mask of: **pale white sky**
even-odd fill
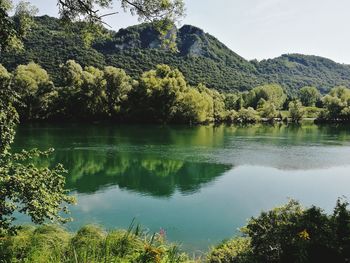
[[[183,19],[182,24],[190,24],[201,28],[217,38],[238,54],[247,59],[255,59],[273,58],[285,53],[301,53],[311,55],[318,55],[332,59],[338,62],[350,64],[350,32],[349,28],[350,22],[350,0],[214,0],[185,0],[187,12],[187,16]],[[121,13],[107,18],[106,22],[110,24],[114,30],[137,23],[137,18]],[[57,16],[56,0],[28,0],[39,8],[40,15],[45,14]]]

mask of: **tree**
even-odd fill
[[[177,115],[175,117],[175,121],[189,123],[199,123],[212,122],[214,119],[214,101],[212,97],[207,93],[205,91],[206,88],[201,84],[196,88],[191,87],[184,93],[179,102],[178,108],[179,108]]]
[[[267,212],[262,212],[259,217],[251,219],[243,230],[243,232],[251,238],[251,245],[253,249],[253,252],[258,262],[283,262],[282,258],[286,253],[288,248],[293,245],[293,241],[297,243],[298,229],[293,229],[297,222],[299,217],[303,214],[303,209],[298,202],[292,200],[287,205],[273,209]],[[291,263],[296,261],[287,261]]]
[[[205,93],[211,98],[213,105],[213,110],[212,112],[208,112],[212,117],[214,122],[219,122],[225,119],[226,115],[225,96],[217,91],[212,89],[207,88],[204,84],[200,84],[196,86],[198,87],[197,88],[202,94]]]
[[[10,148],[10,146],[14,139],[15,133],[15,127],[18,120],[18,115],[15,109],[12,105],[15,99],[15,95],[10,87],[11,76],[6,69],[0,63],[0,156],[8,152]]]
[[[265,84],[267,85],[259,86],[251,90],[246,96],[245,102],[246,100],[246,106],[250,106],[256,108],[257,108],[258,104],[261,99],[263,99],[266,101],[273,103],[277,109],[281,109],[287,97],[284,92],[283,88],[280,85],[276,84]]]
[[[158,65],[156,69],[143,73],[133,95],[133,113],[138,120],[146,120],[165,123],[170,121],[177,115],[179,110],[178,105],[183,95],[188,89],[186,81],[182,73],[176,69],[172,69],[166,65]],[[143,99],[142,103],[138,103],[139,99]]]
[[[292,121],[297,123],[301,121],[303,117],[305,112],[302,106],[302,103],[298,100],[294,100],[289,103],[289,114]]]
[[[260,114],[261,117],[269,120],[273,120],[277,115],[278,114],[276,108],[274,104],[268,101],[266,101],[263,99],[261,99],[258,104],[258,109],[257,109]]]
[[[109,66],[104,68],[104,77],[106,81],[106,92],[108,101],[109,113],[111,116],[115,116],[121,113],[123,105],[127,102],[129,94],[133,87],[133,82],[132,78],[128,75],[127,76],[126,72],[122,69],[117,68]]]
[[[43,108],[43,104],[48,103],[43,98],[46,92],[50,92],[53,88],[53,84],[50,80],[49,76],[46,71],[47,70],[42,69],[40,65],[34,63],[30,63],[27,65],[19,65],[16,69],[14,73],[13,82],[13,88],[18,94],[20,99],[17,108],[19,111],[21,117],[27,119],[34,119],[38,118],[37,113]]]
[[[107,117],[108,112],[108,108],[106,88],[106,82],[103,71],[91,66],[85,68],[82,74],[82,82],[80,88],[78,92],[78,105],[80,105],[80,109],[78,112],[78,116],[82,118],[103,118]]]
[[[344,102],[339,98],[328,94],[322,100],[325,110],[325,118],[329,120],[335,120],[339,119],[342,111],[345,106]]]
[[[184,15],[184,4],[182,0],[118,0],[124,11],[129,11],[133,15],[137,15],[140,20],[154,21],[155,20],[174,20]],[[63,0],[58,0],[58,5],[60,9],[60,14],[63,19],[75,20],[80,16],[84,17],[88,20],[94,22],[101,22],[102,18],[108,15],[114,14],[116,13],[100,14],[100,9],[112,8],[114,0],[92,0],[94,1],[86,0],[73,1]]]
[[[248,109],[242,108],[238,113],[238,120],[242,123],[255,123],[260,119],[258,113],[251,107],[246,108]]]
[[[339,87],[334,87],[329,93],[330,96],[336,97],[340,99],[343,103],[350,104],[350,89],[346,87],[342,86],[337,86]]]
[[[64,223],[67,220],[61,217],[61,211],[66,211],[66,209],[62,204],[67,203],[69,204],[74,202],[74,198],[68,196],[64,187],[65,179],[63,175],[64,170],[60,164],[52,169],[35,167],[32,162],[34,158],[45,156],[52,151],[42,152],[37,150],[25,151],[18,153],[11,153],[11,145],[14,139],[15,133],[15,128],[18,121],[18,116],[14,107],[12,106],[16,99],[16,95],[11,87],[11,76],[4,67],[0,66],[0,236],[15,233],[18,227],[13,224],[15,213],[23,213],[28,215],[34,223],[40,224],[47,220],[57,220]]]
[[[318,89],[315,87],[314,87],[307,86],[300,89],[299,94],[300,101],[302,102],[303,106],[315,106],[317,101],[319,101],[321,97],[321,95]]]
[[[324,113],[321,117],[321,118],[332,121],[335,121],[342,120],[340,121],[349,120],[350,114],[349,116],[350,98],[350,89],[340,86],[341,87],[336,87],[332,89],[331,90],[322,100],[325,109]]]
[[[165,41],[164,43],[171,46],[175,43],[171,37],[166,39],[167,33],[173,26],[174,22],[184,15],[184,5],[183,0],[118,0],[121,8],[125,11],[129,11],[133,15],[137,15],[141,21],[155,22],[155,24]],[[9,14],[12,8],[12,0],[2,0],[0,3],[0,51],[9,47],[21,46],[20,39],[25,36],[26,32],[30,29],[32,22],[31,17],[38,11],[27,2],[19,2],[15,15],[12,19]],[[88,27],[83,28],[89,33],[88,39],[102,31],[100,25],[105,24],[102,19],[106,16],[118,13],[114,12],[102,14],[100,10],[105,10],[113,7],[114,0],[57,0],[57,4],[59,8],[59,12],[62,20],[68,22],[84,19],[83,20],[89,22]]]
[[[13,5],[12,0],[2,0],[0,3],[0,52],[5,49],[22,49],[23,47],[21,40],[21,38],[25,37],[27,32],[29,31],[33,24],[32,16],[33,16],[37,13],[37,9],[32,6],[27,2],[22,1],[18,3],[13,17],[9,17],[9,12],[13,9]]]

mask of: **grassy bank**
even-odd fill
[[[74,263],[127,262],[153,262],[157,263],[186,262],[192,262],[186,254],[180,252],[176,245],[167,243],[162,233],[158,233],[152,236],[147,235],[141,232],[139,227],[131,228],[127,230],[120,230],[107,232],[100,228],[94,225],[82,227],[77,233],[71,233],[58,226],[48,225],[38,227],[26,226],[21,229],[16,236],[0,238],[0,263],[19,262],[47,263],[70,262]]]
[[[192,258],[186,254],[181,252],[178,246],[166,242],[164,230],[151,236],[146,234],[137,226],[131,225],[128,230],[107,232],[97,226],[85,226],[75,233],[71,233],[57,226],[23,227],[17,235],[0,238],[0,263],[25,262],[42,263],[46,262],[59,263],[95,263],[99,262],[112,263],[117,262],[124,263],[187,263],[196,262],[219,263],[256,263],[261,262],[282,263],[315,263],[324,262],[341,263],[350,261],[350,212],[347,201],[339,199],[336,204],[333,214],[327,214],[321,208],[313,206],[305,209],[297,202],[292,200],[284,206],[278,207],[250,219],[245,227],[241,228],[242,236],[230,240],[224,241],[200,258]]]

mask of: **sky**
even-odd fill
[[[181,21],[181,25],[190,24],[201,28],[206,32],[214,36],[239,55],[247,59],[261,59],[273,58],[288,53],[300,53],[310,55],[317,55],[329,58],[337,62],[350,64],[350,17],[349,13],[350,7],[350,0],[185,0],[186,8],[186,17]],[[108,17],[104,20],[115,30],[138,23],[137,18],[122,12],[116,3],[114,10],[121,11],[116,15]],[[56,17],[58,12],[55,0],[28,0],[33,4],[38,7],[40,15],[47,14]],[[119,0],[114,0],[117,4]]]

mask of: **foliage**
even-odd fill
[[[207,262],[210,263],[251,263],[256,262],[252,253],[250,241],[248,238],[237,238],[224,242],[212,249],[209,253],[207,257]]]
[[[161,232],[150,236],[138,226],[133,225],[126,231],[119,230],[107,232],[100,228],[92,225],[82,227],[78,232],[74,234],[54,225],[45,225],[36,228],[30,227],[25,227],[19,232],[17,236],[7,236],[0,241],[0,258],[5,262],[36,262],[34,263],[59,262],[139,262],[169,263],[192,262],[185,254],[180,252],[177,246],[166,242],[164,234]]]
[[[304,107],[305,112],[304,117],[307,118],[318,118],[320,114],[320,113],[322,110],[322,108],[314,107]]]
[[[268,82],[272,82],[279,83],[284,86],[289,88],[288,90],[291,95],[297,95],[300,88],[307,86],[312,86],[317,88],[323,94],[329,91],[335,85],[343,85],[349,87],[350,75],[349,73],[350,67],[347,65],[340,64],[326,58],[315,56],[311,56],[299,54],[286,54],[274,59],[269,59],[256,63],[259,73],[267,76]]]
[[[258,122],[260,118],[259,117],[258,113],[251,107],[246,108],[248,109],[242,108],[238,113],[238,122],[245,123],[254,123]]]
[[[284,92],[283,88],[279,85],[275,84],[266,84],[268,85],[259,86],[255,88],[252,89],[246,96],[245,103],[246,101],[246,106],[248,106],[252,107],[256,109],[257,107],[265,102],[268,102],[274,105],[277,109],[281,109],[287,97]]]
[[[15,95],[10,87],[11,80],[11,76],[5,68],[0,64],[0,156],[2,157],[3,154],[7,154],[10,149],[10,146],[14,139],[15,133],[15,127],[18,121],[18,116],[16,111],[12,104],[15,100]]]
[[[276,108],[274,104],[268,101],[263,100],[265,99],[260,99],[258,105],[258,109],[257,109],[260,114],[260,115],[262,118],[266,118],[268,120],[272,120],[277,117],[278,114]]]
[[[190,123],[195,124],[216,122],[241,123],[253,123],[261,120],[270,121],[284,118],[279,109],[289,109],[289,115],[293,122],[300,122],[304,116],[324,121],[350,121],[350,90],[345,87],[334,87],[330,93],[317,102],[317,106],[303,107],[298,99],[287,98],[283,88],[276,84],[268,84],[256,87],[247,92],[222,93],[216,90],[207,88],[204,84],[190,86],[181,71],[164,64],[157,65],[153,70],[147,71],[136,78],[132,78],[123,69],[108,66],[101,69],[91,66],[83,67],[73,60],[68,60],[56,70],[59,75],[57,80],[58,86],[53,83],[49,74],[37,64],[32,62],[27,65],[19,65],[11,74],[1,65],[0,72],[4,77],[9,88],[18,94],[18,100],[14,104],[23,120],[49,120],[60,119],[89,120],[105,120],[109,119],[126,122],[181,123]],[[316,90],[307,87],[302,90]],[[317,108],[323,106],[325,109]]]
[[[253,249],[253,253],[260,262],[278,262],[283,251],[287,250],[291,246],[290,242],[294,241],[293,231],[291,234],[289,231],[290,226],[294,226],[297,222],[299,216],[301,216],[303,211],[301,206],[296,201],[290,201],[287,205],[273,209],[267,212],[262,212],[258,218],[253,218],[249,221],[247,226],[242,231],[251,238],[251,245]],[[297,229],[293,229],[294,231],[298,231]],[[294,236],[298,236],[296,232]]]
[[[33,116],[33,113],[40,115],[41,110],[46,107],[45,104],[50,104],[45,100],[49,97],[44,98],[44,94],[53,91],[53,83],[50,81],[48,73],[38,65],[34,63],[30,63],[27,65],[19,65],[16,69],[14,73],[13,82],[13,87],[19,96],[19,104],[17,108],[19,111],[21,117],[25,119],[36,119],[41,116]]]
[[[128,99],[129,94],[133,88],[133,81],[131,77],[127,75],[123,69],[114,68],[114,67],[109,66],[104,68],[104,75],[106,82],[106,94],[108,102],[109,112],[113,117],[118,114],[123,110],[123,106]]]
[[[144,73],[141,77],[138,85],[133,96],[134,100],[141,98],[144,98],[144,102],[138,108],[134,107],[135,115],[139,116],[140,119],[148,118],[152,121],[161,122],[165,123],[174,118],[178,110],[177,106],[181,98],[187,89],[187,84],[183,75],[179,70],[172,70],[168,65],[159,65],[156,69]]]
[[[144,72],[153,69],[159,64],[167,64],[172,67],[177,68],[184,74],[188,83],[193,86],[203,83],[208,87],[227,92],[240,91],[248,91],[257,86],[270,83],[276,83],[282,86],[288,96],[294,97],[299,95],[299,89],[306,86],[316,87],[323,94],[327,92],[335,85],[350,86],[350,66],[339,64],[321,57],[291,54],[259,62],[246,60],[229,49],[214,37],[193,26],[187,25],[177,29],[172,26],[169,32],[176,36],[176,47],[179,52],[173,52],[163,48],[162,34],[153,24],[142,24],[122,29],[117,32],[111,32],[105,29],[81,31],[85,26],[80,22],[74,23],[68,27],[71,33],[67,34],[67,27],[62,26],[60,20],[46,16],[41,17],[35,17],[35,26],[29,31],[23,40],[24,48],[23,52],[2,52],[0,62],[10,70],[14,70],[19,64],[27,64],[32,61],[40,65],[49,72],[55,85],[60,86],[58,82],[59,76],[57,68],[68,60],[73,59],[83,66],[93,66],[101,69],[108,65],[124,69],[131,77],[136,78]],[[87,37],[90,41],[93,37],[92,45],[85,45]],[[104,34],[112,35],[106,39]],[[100,35],[101,30],[106,33]]]
[[[318,101],[320,100],[321,96],[321,95],[319,91],[316,87],[309,87],[307,86],[300,89],[299,94],[300,99],[304,107],[305,106],[315,106]]]
[[[169,20],[174,21],[184,15],[184,4],[182,0],[121,0],[120,3],[124,11],[129,11],[133,15],[137,15],[140,20],[145,20],[150,21],[154,20],[159,21]],[[103,22],[101,19],[107,15],[115,14],[116,13],[106,14],[100,14],[100,10],[97,8],[113,8],[113,0],[98,0],[90,1],[84,0],[75,2],[64,0],[57,0],[62,19],[73,21],[82,17],[83,17],[91,22]]]
[[[33,28],[34,24],[33,16],[39,11],[35,7],[31,6],[29,2],[23,1],[18,2],[15,11],[13,18],[9,16],[9,12],[13,9],[13,5],[12,0],[2,0],[0,3],[0,36],[1,34],[0,43],[0,52],[8,50],[15,53],[23,49],[23,44],[21,39],[26,37],[28,32]]]
[[[0,59],[0,63],[4,64],[11,71],[20,64],[26,64],[33,61],[48,71],[56,85],[59,78],[57,70],[58,66],[68,60],[73,59],[83,66],[93,66],[101,69],[106,66],[112,66],[124,69],[131,77],[136,78],[144,72],[155,68],[157,64],[167,64],[172,67],[177,68],[183,73],[190,85],[195,86],[202,82],[208,87],[223,91],[240,91],[249,90],[259,85],[270,83],[278,83],[282,85],[287,95],[297,95],[300,88],[306,86],[314,86],[323,93],[327,91],[336,84],[350,86],[350,68],[319,57],[296,55],[285,55],[279,58],[260,62],[248,61],[236,54],[215,38],[197,27],[186,25],[176,30],[173,27],[170,31],[176,35],[177,54],[162,47],[162,36],[152,24],[142,24],[122,29],[118,33],[110,32],[111,38],[95,36],[92,46],[85,46],[85,41],[79,32],[82,24],[77,23],[70,26],[72,33],[67,35],[66,28],[62,26],[58,19],[43,16],[35,18],[36,26],[28,34],[24,40],[25,51],[17,54],[10,52],[4,52]],[[96,34],[96,29],[88,34]]]
[[[137,15],[140,21],[146,21],[153,22],[153,26],[157,29],[161,37],[163,44],[172,50],[176,50],[174,38],[174,34],[169,33],[175,22],[184,16],[184,4],[182,0],[120,0],[121,7],[125,12],[128,11],[133,15]],[[81,0],[77,1],[57,0],[61,21],[66,25],[72,24],[66,22],[81,21],[85,21],[88,23],[81,23],[78,32],[86,47],[89,47],[92,42],[97,38],[104,38],[108,34],[102,25],[108,25],[103,21],[103,17],[119,13],[115,12],[104,14],[100,14],[99,8],[105,9],[113,7],[113,0]],[[17,4],[14,16],[10,17],[9,13],[13,7],[13,0],[2,0],[0,4],[0,24],[1,28],[0,51],[8,49],[14,50],[23,48],[22,40],[24,40],[28,33],[34,26],[33,17],[38,11],[37,7],[31,6],[29,2],[21,1]],[[69,31],[74,31],[69,27],[64,28]]]
[[[209,254],[209,262],[306,262],[347,262],[350,258],[349,250],[350,218],[350,212],[346,201],[339,199],[332,215],[328,215],[319,208],[314,206],[308,208],[304,208],[297,202],[293,200],[281,207],[276,208],[266,212],[262,212],[258,217],[251,218],[246,226],[241,230],[246,237],[231,240],[220,245]]]
[[[37,150],[25,151],[18,153],[11,153],[11,144],[14,140],[16,123],[18,123],[18,116],[16,110],[12,105],[16,102],[17,97],[12,86],[11,76],[4,67],[0,66],[0,212],[0,237],[7,234],[13,234],[19,228],[13,224],[15,213],[23,213],[28,215],[34,223],[41,224],[46,220],[65,222],[66,220],[60,214],[61,211],[68,211],[61,205],[65,203],[72,203],[75,199],[66,195],[66,190],[64,190],[65,179],[63,175],[64,170],[60,164],[50,170],[46,167],[40,168],[33,165],[33,159],[50,153],[52,151],[42,152]],[[28,90],[36,90],[37,79],[28,74],[28,83],[33,84]]]
[[[303,107],[301,102],[298,100],[294,100],[289,103],[289,114],[292,121],[297,123],[301,121],[305,113],[305,111]]]
[[[325,121],[349,121],[350,119],[350,89],[340,86],[341,87],[336,87],[331,90],[322,100],[324,108],[325,109],[323,113],[320,117],[319,119]]]

